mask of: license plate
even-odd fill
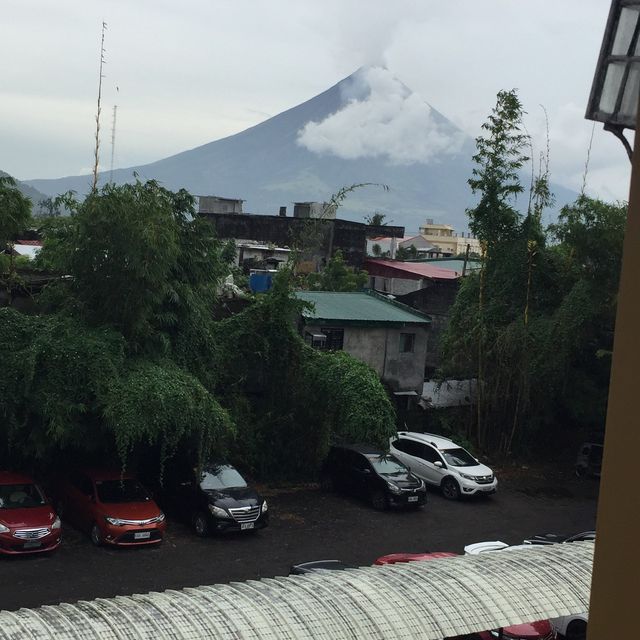
[[[134,535],[134,540],[138,540],[149,539],[151,536],[151,532],[146,531],[148,532],[135,532]]]
[[[408,498],[408,502],[418,502],[418,496],[409,496]]]
[[[31,541],[33,542],[28,542],[24,543],[24,549],[34,549],[39,548],[43,545],[42,544],[41,542],[37,542]]]
[[[240,527],[242,531],[243,530],[247,530],[255,528],[254,527],[254,523],[252,522],[248,522],[250,523],[241,523]]]

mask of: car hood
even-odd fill
[[[504,628],[505,639],[514,638],[525,640],[536,640],[545,638],[550,634],[552,630],[550,622],[546,620],[536,622],[516,625]]]
[[[232,508],[248,506],[254,506],[262,503],[262,498],[255,490],[249,487],[238,487],[236,488],[228,488],[221,490],[213,490],[205,491],[210,503],[216,506],[228,509]]]
[[[452,465],[454,469],[461,473],[469,475],[480,476],[486,476],[493,475],[493,471],[487,466],[482,464],[472,466],[458,467]]]
[[[162,512],[153,500],[141,502],[111,503],[100,503],[100,509],[105,516],[126,520],[147,520],[158,516]]]
[[[405,489],[416,488],[421,487],[421,482],[416,476],[406,473],[408,474],[396,475],[391,475],[379,474],[381,478],[398,486]]]
[[[49,527],[53,522],[56,516],[54,511],[50,505],[43,505],[38,507],[9,509],[0,509],[0,522],[11,528],[19,528],[24,527],[28,528]]]

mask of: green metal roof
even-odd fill
[[[427,324],[431,322],[430,317],[400,303],[391,300],[374,292],[336,292],[314,291],[298,291],[295,295],[300,299],[314,304],[314,309],[303,311],[303,318],[318,324],[335,324],[368,326],[369,325],[387,325],[400,326],[408,324]]]

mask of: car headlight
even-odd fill
[[[7,526],[0,522],[0,533],[6,533],[10,531],[10,530]]]
[[[262,504],[262,513],[264,513],[268,511],[268,505],[266,500],[264,500]]]
[[[57,516],[56,516],[51,526],[52,531],[53,530],[57,530],[61,528],[61,521],[59,517]]]
[[[166,517],[164,513],[162,511],[158,516],[153,519],[153,522],[159,523],[164,521]]]
[[[463,478],[468,480],[475,481],[477,480],[476,476],[466,474],[459,472],[459,475]]]
[[[208,504],[208,508],[210,512],[213,516],[224,518],[229,518],[229,515],[226,510],[223,509],[212,504]]]
[[[109,524],[113,526],[123,526],[124,523],[121,519],[109,517],[105,516],[105,521]]]
[[[390,482],[387,482],[388,487],[390,491],[394,494],[401,494],[402,492],[400,488],[396,485]]]

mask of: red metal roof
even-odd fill
[[[453,270],[434,266],[433,263],[425,263],[407,262],[378,259],[366,259],[364,268],[375,276],[368,267],[372,266],[386,269],[390,269],[397,273],[396,277],[402,278],[403,274],[412,276],[420,277],[440,280],[447,279],[455,279],[460,277],[462,274]]]
[[[23,240],[16,240],[14,244],[32,246],[43,246],[43,242],[40,240],[32,240],[27,239]]]

